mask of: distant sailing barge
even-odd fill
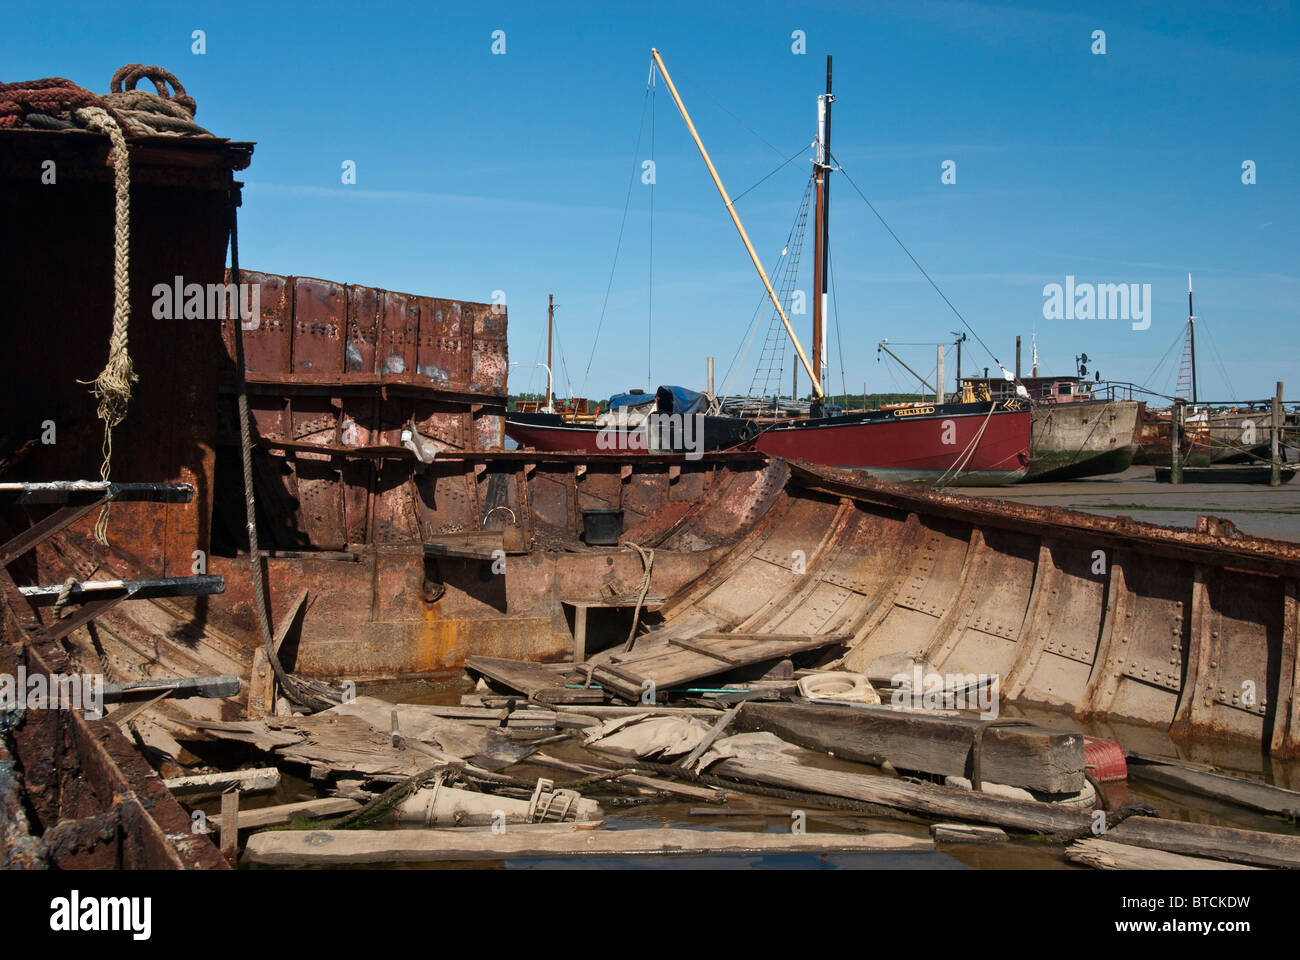
[[[866,471],[886,479],[1003,486],[1025,478],[1030,464],[1030,406],[1020,398],[970,403],[940,403],[830,416],[822,416],[826,309],[829,269],[829,176],[832,170],[830,149],[831,61],[828,56],[826,93],[818,96],[818,131],[813,173],[815,192],[813,332],[811,363],[798,338],[658,51],[651,54],[711,175],[809,380],[814,400],[810,418],[776,421],[764,426],[752,440],[752,448],[768,454],[835,467]],[[508,417],[506,431],[516,442],[544,450],[583,450],[589,452],[605,430],[653,430],[653,418],[635,422],[577,424],[560,416],[544,421],[536,414]],[[753,421],[715,416],[707,429],[710,444],[704,449],[722,449],[729,443],[750,448]],[[618,442],[609,445],[619,449],[655,449],[653,442]],[[653,414],[670,416],[681,412],[659,403]]]

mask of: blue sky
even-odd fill
[[[771,4],[658,3],[611,8],[487,1],[474,5],[310,4],[30,4],[9,9],[0,43],[0,81],[62,75],[101,93],[123,62],[159,63],[177,74],[200,105],[197,120],[219,135],[257,142],[241,219],[241,262],[248,267],[484,302],[503,289],[509,309],[513,391],[544,388],[546,294],[555,292],[562,359],[556,358],[557,390],[599,395],[663,382],[702,387],[706,356],[717,356],[719,385],[750,330],[763,290],[665,88],[658,85],[634,156],[653,45],[659,47],[733,197],[812,141],[827,52],[835,56],[834,152],[842,165],[1003,363],[1012,365],[1015,335],[1037,334],[1043,369],[1067,373],[1084,350],[1105,377],[1173,390],[1177,356],[1150,378],[1186,320],[1186,273],[1196,284],[1202,397],[1266,397],[1280,378],[1300,397],[1300,241],[1300,27],[1290,4],[1100,4],[1065,7],[942,2]],[[832,253],[839,316],[831,324],[829,392],[911,388],[906,374],[877,360],[876,341],[887,336],[922,374],[934,368],[934,347],[960,323],[839,175],[833,180]],[[1044,320],[1042,287],[1070,275],[1079,282],[1151,284],[1151,328],[1135,332],[1127,320]],[[792,224],[810,166],[801,155],[736,203],[766,266],[773,266]],[[657,177],[653,190],[636,179],[603,327],[593,349],[633,165],[651,157],[651,116]],[[769,318],[766,310],[733,389],[747,390]],[[965,366],[993,364],[978,344],[967,342]],[[356,185],[341,184],[342,161],[356,162]],[[206,54],[191,53],[193,30],[206,31]],[[505,30],[506,54],[491,53],[493,30]],[[1106,54],[1091,53],[1093,30],[1105,30]],[[956,163],[956,184],[940,183],[944,160]],[[807,347],[812,316],[792,318]],[[805,31],[806,54],[792,53],[793,31]],[[1255,162],[1257,183],[1241,183],[1245,160]],[[799,287],[810,289],[811,237]]]

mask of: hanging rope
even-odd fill
[[[114,271],[114,305],[107,364],[93,383],[92,394],[99,400],[98,417],[105,424],[102,448],[101,480],[110,480],[113,430],[125,419],[132,393],[132,384],[137,381],[128,350],[130,307],[130,160],[125,136],[117,121],[103,107],[80,107],[73,111],[76,120],[90,130],[107,134],[111,141],[115,188]],[[95,527],[95,537],[103,546],[108,544],[107,531],[112,502],[104,502]]]
[[[644,548],[634,542],[628,541],[627,545],[633,547],[640,556],[644,569],[643,579],[634,611],[630,629],[623,651],[628,652],[632,650],[639,621],[641,610],[649,590],[655,550]],[[588,685],[590,682],[590,670],[588,676]]]
[[[63,78],[48,78],[0,85],[0,129],[30,128],[49,130],[82,129],[106,135],[110,139],[114,181],[113,314],[106,365],[94,381],[79,381],[90,385],[98,403],[97,415],[104,425],[100,477],[107,482],[111,474],[113,430],[124,421],[137,379],[129,352],[130,290],[130,156],[126,136],[163,135],[211,135],[192,121],[197,106],[174,75],[160,67],[130,64],[113,73],[110,93],[101,97]],[[95,537],[101,544],[108,545],[107,532],[112,503],[104,503],[95,526]],[[153,80],[157,93],[135,90],[136,83],[145,78]]]

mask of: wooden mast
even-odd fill
[[[748,252],[755,267],[795,349],[799,359],[811,381],[814,397],[819,400],[825,397],[818,374],[814,371],[780,302],[719,176],[657,49],[652,49],[652,56],[701,155]]]
[[[1197,390],[1194,325],[1195,319],[1193,308],[1192,278],[1189,272],[1188,283],[1188,329],[1191,365],[1191,399],[1193,406],[1197,403]]]
[[[548,413],[552,411],[552,345],[554,305],[553,294],[548,294],[548,344],[547,367],[547,382],[546,405],[545,409]]]

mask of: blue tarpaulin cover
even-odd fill
[[[684,415],[706,412],[710,403],[706,395],[680,386],[660,386],[653,396],[644,393],[638,394],[618,394],[611,397],[609,403],[609,410],[615,410],[626,407],[637,407],[654,401],[657,413],[672,413]]]

